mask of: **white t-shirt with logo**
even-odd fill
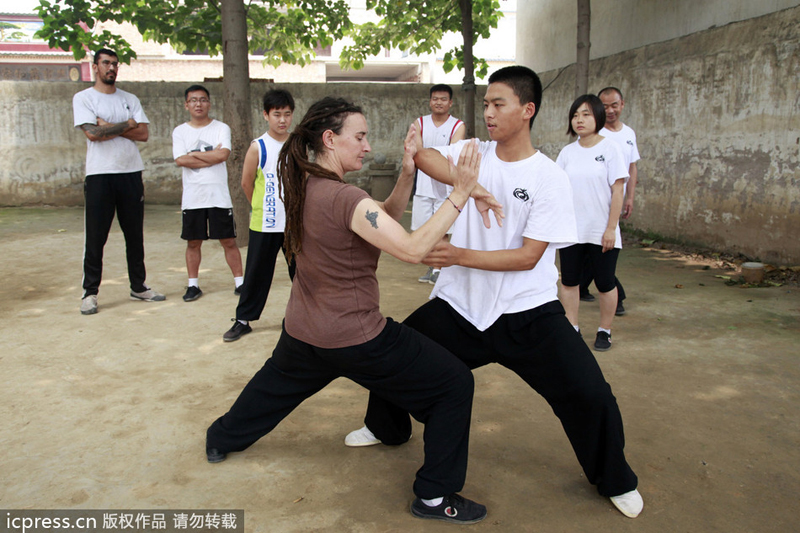
[[[563,148],[557,159],[557,163],[567,174],[573,189],[574,210],[576,215],[579,243],[590,243],[602,246],[602,238],[608,223],[612,195],[611,186],[620,178],[628,179],[628,167],[619,144],[605,137],[595,146],[588,148],[582,147],[577,140]],[[615,232],[616,237],[615,248],[622,248],[622,240],[618,223]]]
[[[640,160],[640,155],[638,151],[638,147],[634,130],[623,123],[622,129],[618,132],[612,131],[604,127],[600,130],[599,134],[618,143],[622,150],[627,166]]]
[[[195,169],[182,167],[182,182],[183,186],[182,203],[182,209],[219,208],[233,208],[227,180],[227,169],[225,161],[211,166]],[[231,149],[231,135],[230,128],[225,124],[217,120],[212,120],[209,124],[201,128],[194,128],[188,123],[184,123],[175,128],[172,135],[173,143],[173,155],[175,159],[194,151],[211,151],[221,144],[220,148]]]
[[[522,161],[504,162],[496,156],[496,142],[484,142],[480,144],[481,159],[479,182],[503,205],[506,217],[501,228],[491,215],[492,227],[487,230],[473,200],[468,202],[454,224],[451,242],[456,247],[486,251],[522,248],[524,237],[550,243],[534,269],[523,271],[491,271],[455,266],[443,268],[431,295],[445,300],[462,316],[481,331],[486,330],[503,314],[525,311],[557,299],[558,272],[555,263],[556,250],[577,242],[577,237],[571,187],[567,175],[551,160],[540,152]],[[453,145],[435,148],[443,154],[452,156],[457,161],[461,150],[467,141],[461,141]]]
[[[74,126],[78,128],[85,124],[97,124],[98,118],[112,124],[124,122],[132,118],[138,123],[150,123],[137,97],[116,87],[115,93],[108,94],[102,93],[91,87],[75,94],[73,98]],[[87,139],[86,175],[127,173],[141,171],[144,167],[142,159],[135,141],[119,136],[105,141],[92,141]]]

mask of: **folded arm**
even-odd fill
[[[85,135],[90,141],[97,142],[106,141],[121,136],[136,141],[146,141],[148,137],[148,126],[145,122],[140,124],[131,118],[124,122],[116,123],[110,123],[98,117],[96,124],[84,124],[80,126]]]
[[[230,150],[226,148],[222,148],[220,144],[215,149],[208,151],[194,151],[179,157],[175,161],[178,166],[196,169],[209,167],[226,161],[230,154]]]

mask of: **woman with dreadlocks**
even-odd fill
[[[454,188],[448,200],[426,224],[409,235],[399,223],[412,189],[417,138],[411,127],[405,141],[401,176],[386,202],[375,202],[367,193],[343,181],[344,173],[359,170],[369,149],[367,122],[360,108],[343,99],[329,97],[314,103],[286,142],[279,156],[278,171],[286,213],[286,250],[296,259],[296,270],[281,335],[272,355],[246,386],[227,414],[215,421],[207,430],[207,461],[222,462],[228,453],[244,450],[273,429],[290,411],[339,376],[347,377],[390,402],[405,409],[424,425],[425,461],[416,474],[411,512],[414,516],[469,524],[485,518],[487,508],[457,494],[463,487],[466,474],[473,380],[469,369],[452,354],[415,331],[380,314],[376,267],[382,249],[402,260],[418,264],[452,225],[471,195],[485,198],[485,192],[475,193],[480,157],[473,142],[462,151],[457,167],[452,161],[450,177]]]

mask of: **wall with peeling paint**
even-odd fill
[[[633,227],[779,264],[800,264],[800,41],[800,8],[794,8],[591,61],[590,90],[594,92],[610,84],[622,88],[626,104],[622,120],[636,130],[640,150],[639,177],[634,214],[628,223]],[[575,72],[573,67],[541,73],[546,90],[541,112],[534,127],[534,141],[552,158],[569,140],[566,134],[568,109],[573,99]]]
[[[82,205],[86,146],[86,137],[73,127],[72,96],[90,85],[86,83],[52,82],[44,83],[0,81],[0,184],[0,206],[41,205]],[[399,162],[402,157],[402,143],[411,122],[419,116],[430,112],[428,106],[430,85],[378,83],[362,84],[340,83],[279,84],[292,93],[296,101],[295,120],[299,121],[312,102],[328,95],[343,96],[353,100],[364,109],[370,128],[371,155],[366,159],[365,170],[347,175],[349,180],[366,187],[369,163],[375,154],[385,153],[388,162]],[[172,157],[172,129],[189,118],[183,103],[183,92],[189,84],[181,82],[132,82],[120,80],[118,86],[138,96],[150,121],[148,142],[138,143],[145,165],[144,175],[146,202],[179,204],[181,195],[181,174]],[[251,84],[252,120],[255,135],[260,135],[267,128],[262,116],[261,99],[265,91],[276,86],[254,80]],[[204,83],[212,95],[212,116],[222,118],[222,84],[218,82]],[[464,102],[456,88],[452,113],[462,118]],[[476,133],[485,138],[487,133],[480,117],[482,111],[478,105]],[[478,87],[478,99],[482,98],[485,87]]]

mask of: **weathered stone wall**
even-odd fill
[[[641,156],[635,210],[628,223],[636,228],[772,262],[800,264],[800,28],[800,8],[795,8],[594,60],[590,68],[590,91],[596,91],[608,85],[621,87],[626,101],[623,121],[636,129]],[[541,73],[546,89],[541,113],[534,127],[534,142],[553,158],[566,143],[567,113],[573,98],[575,72],[574,65],[565,70]]]
[[[800,26],[800,8],[795,8],[602,58],[591,62],[591,91],[615,84],[626,94],[624,121],[636,129],[642,156],[634,215],[628,222],[632,227],[777,263],[800,264]],[[71,98],[78,84],[0,82],[0,205],[81,205],[86,139],[72,127]],[[399,161],[402,139],[410,121],[427,110],[428,86],[385,84],[282,84],[298,98],[297,121],[311,103],[326,94],[346,95],[365,107],[374,154],[383,151],[391,161]],[[120,87],[139,95],[151,121],[151,140],[141,145],[145,166],[146,192],[149,202],[179,203],[181,174],[171,158],[171,130],[187,117],[181,101],[185,83],[120,83]],[[567,112],[573,97],[574,66],[564,70],[541,73],[546,89],[542,109],[533,131],[534,143],[553,159],[567,142]],[[252,85],[254,135],[264,131],[259,98],[270,85],[256,81]],[[221,117],[221,83],[209,83],[217,117]],[[457,88],[455,115],[462,116],[463,99]],[[478,102],[478,135],[486,139]],[[364,171],[351,178],[364,186]]]
[[[72,96],[90,84],[86,83],[36,83],[0,81],[0,152],[3,156],[0,166],[0,206],[41,205],[82,205],[86,146],[86,137],[73,127]],[[369,138],[373,156],[378,153],[386,154],[388,162],[398,162],[402,156],[402,143],[409,124],[421,114],[429,113],[428,103],[429,85],[411,84],[383,84],[322,83],[318,84],[279,84],[292,93],[296,100],[295,121],[299,121],[313,102],[327,95],[344,96],[364,107],[370,129]],[[150,121],[148,142],[138,144],[145,163],[144,178],[147,202],[180,204],[181,174],[172,157],[172,129],[189,118],[183,106],[183,92],[189,83],[145,82],[119,82],[119,87],[138,96]],[[277,85],[255,81],[251,85],[254,137],[267,129],[263,119],[261,98],[266,91]],[[212,116],[222,119],[222,84],[218,82],[205,83],[212,96]],[[368,165],[373,157],[368,157],[363,171],[347,175],[349,179],[365,187]],[[451,113],[463,117],[463,98],[458,87],[454,87],[456,102]],[[477,105],[477,128],[479,136],[487,136],[481,118],[481,106]],[[479,102],[483,93],[479,87]]]

